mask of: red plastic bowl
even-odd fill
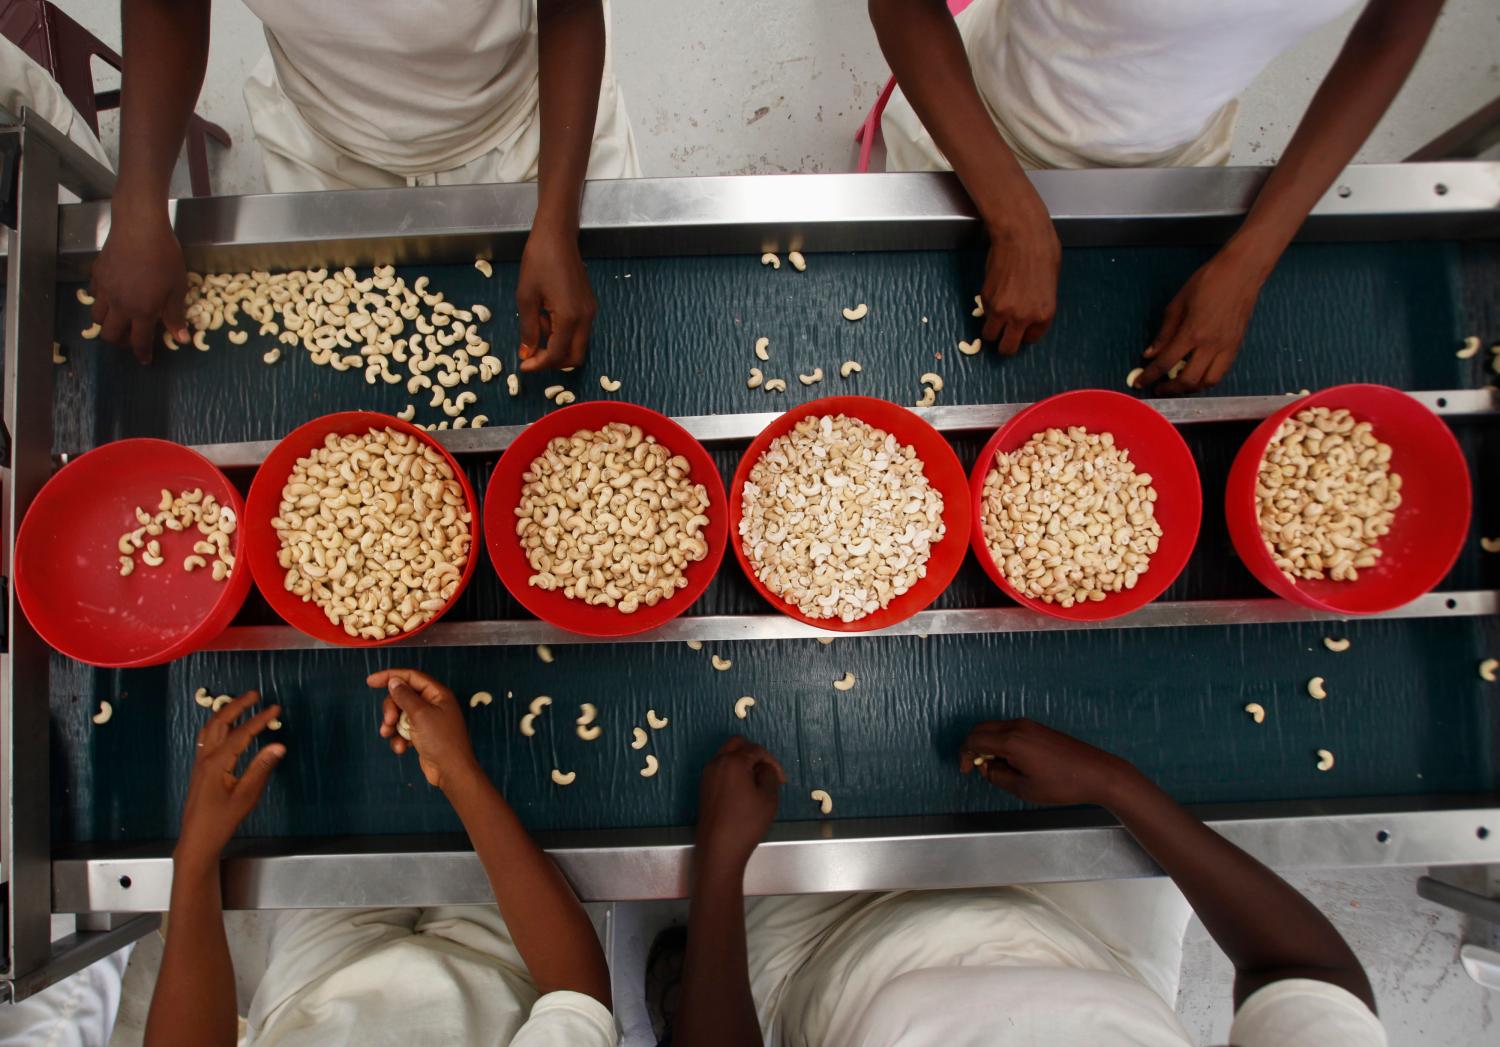
[[[1185,566],[1197,541],[1202,515],[1202,491],[1195,461],[1180,434],[1161,414],[1135,398],[1112,391],[1087,389],[1067,392],[1042,400],[1023,410],[996,431],[977,459],[969,480],[974,518],[972,545],[980,565],[996,585],[1017,602],[1045,614],[1072,621],[1099,621],[1123,616],[1154,600],[1174,582]],[[1163,531],[1157,550],[1135,588],[1108,595],[1104,600],[1081,602],[1068,609],[1020,594],[1006,579],[992,557],[983,532],[984,483],[998,451],[1015,451],[1038,433],[1050,428],[1064,429],[1078,425],[1093,433],[1112,432],[1117,446],[1127,449],[1138,472],[1149,473],[1158,495],[1154,514]]]
[[[150,569],[139,562],[129,578],[119,574],[117,541],[123,532],[137,529],[136,506],[155,514],[163,487],[175,493],[200,488],[234,511],[242,525],[245,517],[243,500],[224,474],[202,456],[180,445],[157,439],[126,439],[101,446],[66,465],[44,485],[25,516],[16,544],[15,589],[31,627],[53,648],[74,659],[102,667],[129,668],[160,664],[202,648],[229,624],[248,596],[251,573],[242,556],[244,526],[230,536],[237,567],[224,582],[215,582],[207,570],[184,572],[179,565],[202,535],[195,530],[163,533],[159,540],[167,563]]]
[[[1329,388],[1291,402],[1264,420],[1243,444],[1231,468],[1225,490],[1225,517],[1236,552],[1258,581],[1278,595],[1307,607],[1348,614],[1378,613],[1402,606],[1433,588],[1448,573],[1459,554],[1470,524],[1471,484],[1463,453],[1448,427],[1425,406],[1397,389],[1373,384],[1349,384]],[[1260,463],[1277,428],[1297,411],[1316,406],[1348,409],[1358,420],[1373,423],[1375,436],[1392,447],[1391,469],[1403,477],[1402,503],[1395,513],[1390,532],[1378,542],[1383,552],[1375,567],[1360,570],[1357,581],[1290,580],[1277,569],[1260,533],[1254,490]]]
[[[970,507],[963,467],[947,441],[929,424],[908,409],[884,400],[865,396],[836,396],[815,400],[785,412],[763,430],[742,456],[733,478],[729,505],[734,551],[745,574],[757,591],[778,610],[794,619],[824,630],[850,633],[873,631],[899,623],[929,606],[950,584],[963,561],[970,525]],[[927,479],[943,495],[945,536],[933,546],[925,574],[910,590],[890,602],[887,606],[850,623],[837,618],[811,618],[774,593],[758,578],[738,538],[742,511],[742,492],[750,471],[773,440],[786,433],[805,417],[840,414],[856,418],[894,435],[900,443],[913,447],[922,461]]]
[[[683,613],[704,592],[720,565],[728,532],[725,495],[720,474],[705,448],[683,428],[659,412],[625,401],[590,401],[555,410],[528,426],[504,452],[493,472],[485,497],[484,528],[489,555],[505,587],[518,602],[542,620],[571,632],[592,637],[616,637],[639,633],[659,626]],[[606,606],[592,606],[557,591],[545,591],[527,584],[533,572],[517,538],[515,509],[519,502],[523,474],[554,438],[569,436],[581,429],[598,430],[614,421],[638,427],[671,452],[689,461],[692,479],[705,487],[709,497],[706,558],[683,568],[688,584],[669,598],[628,615]]]
[[[282,439],[262,463],[253,480],[246,504],[246,550],[254,580],[265,599],[282,619],[304,633],[326,643],[351,647],[372,647],[403,641],[416,635],[444,616],[463,592],[473,574],[479,555],[479,521],[477,497],[458,463],[448,451],[429,434],[412,424],[378,412],[350,411],[321,416],[298,427]],[[281,545],[270,520],[278,515],[283,489],[298,459],[321,447],[327,434],[356,435],[373,429],[390,429],[410,435],[441,453],[461,485],[471,519],[469,556],[457,589],[442,609],[427,622],[410,631],[380,640],[351,637],[343,628],[330,621],[321,607],[284,589],[285,570],[277,560]]]

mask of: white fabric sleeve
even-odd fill
[[[533,1005],[528,1019],[511,1042],[511,1047],[615,1047],[619,1042],[619,1035],[612,1013],[601,1002],[586,994],[569,991],[556,991],[543,996]]]
[[[1389,1041],[1377,1016],[1360,1000],[1347,990],[1327,982],[1309,979],[1287,979],[1263,987],[1250,996],[1236,1013],[1230,1032],[1230,1042],[1236,1047],[1385,1047]]]

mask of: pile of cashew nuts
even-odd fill
[[[1014,452],[998,452],[985,481],[982,528],[991,557],[1013,587],[1026,596],[1067,608],[1086,601],[1101,602],[1110,594],[1134,588],[1158,547],[1163,531],[1153,512],[1157,496],[1149,473],[1137,472],[1127,450],[1116,445],[1112,433],[1091,433],[1079,426],[1065,430],[1051,428],[1036,434]]]
[[[119,535],[117,543],[120,576],[129,576],[135,571],[137,554],[145,567],[161,567],[167,557],[161,547],[161,537],[167,532],[189,532],[195,529],[204,537],[194,542],[191,553],[182,559],[182,569],[188,572],[208,567],[214,581],[222,581],[229,577],[235,562],[231,539],[238,526],[234,509],[218,502],[214,495],[199,488],[175,495],[164,487],[155,515],[138,506],[133,511],[139,527]]]
[[[1261,534],[1277,566],[1290,579],[1357,581],[1359,570],[1373,567],[1382,553],[1376,543],[1388,533],[1401,499],[1402,477],[1390,470],[1391,447],[1377,440],[1370,422],[1357,421],[1348,410],[1314,406],[1284,421],[1266,448],[1257,476],[1256,497]]]
[[[442,455],[409,434],[387,429],[373,429],[361,435],[327,435],[323,446],[298,459],[283,489],[278,515],[270,521],[280,541],[279,564],[285,569],[284,588],[321,608],[330,621],[352,637],[380,640],[413,630],[437,616],[457,590],[470,555],[471,516],[462,487]]]
[[[771,591],[810,618],[856,621],[888,605],[925,575],[933,546],[945,536],[942,495],[929,481],[916,451],[886,432],[854,417],[836,415],[804,417],[792,430],[774,439],[751,469],[744,487],[739,539],[756,575]]]
[[[686,585],[685,568],[708,557],[709,547],[703,532],[708,525],[709,497],[704,485],[692,481],[690,464],[635,426],[615,422],[597,431],[584,429],[552,440],[522,476],[523,485],[517,506],[515,532],[533,571],[527,584],[548,591],[560,591],[568,598],[630,614],[669,598]]]

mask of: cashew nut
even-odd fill
[[[554,660],[554,656],[549,646],[545,644],[540,644],[535,647],[536,654],[540,661],[546,664],[551,664]]]
[[[248,331],[240,330],[232,330],[227,333],[227,338],[230,343],[236,345],[243,345],[247,342],[249,335]]]
[[[95,300],[84,287],[80,286],[75,291],[75,297],[80,304],[87,306],[92,306],[95,302]]]
[[[551,779],[554,784],[561,786],[567,786],[572,784],[576,779],[576,771],[570,771],[565,773],[555,768],[551,772]]]
[[[1311,697],[1317,700],[1322,700],[1326,698],[1325,679],[1320,676],[1315,676],[1309,680],[1306,686],[1307,692]]]
[[[1455,356],[1461,359],[1468,359],[1477,355],[1479,351],[1481,343],[1479,337],[1471,335],[1465,338],[1462,348],[1456,351]]]
[[[205,687],[198,687],[194,694],[194,700],[197,705],[204,708],[211,708],[214,699],[208,693]]]
[[[931,387],[926,387],[922,396],[915,404],[916,407],[923,408],[932,407],[936,401],[936,390]]]
[[[1319,771],[1324,772],[1331,770],[1335,764],[1334,756],[1330,750],[1320,748],[1315,752],[1318,758],[1316,766]]]
[[[769,358],[768,348],[770,343],[770,339],[764,336],[757,339],[754,348],[755,357],[763,362],[767,362]]]
[[[113,707],[109,701],[101,699],[99,711],[91,717],[92,722],[97,725],[103,725],[111,720]]]
[[[469,708],[476,708],[481,705],[489,706],[493,700],[492,693],[485,691],[480,691],[472,695],[469,701]]]
[[[1484,552],[1489,553],[1500,553],[1500,537],[1481,537],[1480,544]]]
[[[982,346],[982,342],[980,338],[976,338],[971,341],[958,340],[957,349],[964,355],[971,356],[979,353]]]
[[[788,253],[788,260],[795,270],[799,272],[805,271],[807,266],[805,259],[801,252],[793,250]]]
[[[818,367],[810,374],[799,374],[798,377],[800,382],[805,386],[809,386],[823,381],[824,377],[824,373],[822,367]]]
[[[756,699],[752,696],[746,695],[739,698],[734,705],[734,710],[736,717],[742,720],[747,719],[750,708],[756,705]]]
[[[645,747],[648,743],[648,735],[643,729],[637,726],[632,729],[632,740],[630,744],[633,750],[639,750]]]
[[[492,278],[493,274],[493,269],[490,261],[481,257],[474,260],[474,268],[480,272],[486,278]]]
[[[51,354],[52,362],[56,365],[66,364],[67,359],[61,350],[60,343],[53,341]]]
[[[94,323],[81,331],[81,335],[84,339],[91,340],[95,339],[99,336],[101,329],[101,324]]]
[[[605,375],[601,375],[599,379],[599,383],[602,389],[607,392],[614,392],[619,390],[622,384],[621,381],[612,379]]]
[[[397,734],[403,739],[409,742],[412,738],[412,724],[406,711],[402,709],[396,727]]]
[[[825,789],[815,789],[810,792],[810,799],[819,804],[820,808],[822,814],[826,815],[831,813],[833,809],[833,802],[830,794]]]
[[[640,776],[644,778],[650,778],[655,776],[659,768],[659,763],[658,759],[655,755],[649,754],[645,758],[645,765],[639,772]]]
[[[1487,682],[1496,682],[1498,674],[1496,670],[1500,670],[1500,660],[1493,658],[1487,658],[1479,663],[1478,668],[1478,673],[1481,678]]]
[[[553,700],[550,696],[540,695],[533,699],[529,705],[529,711],[532,715],[537,716],[541,715],[543,709],[551,705]]]
[[[973,317],[981,317],[985,314],[981,295],[977,293],[974,297],[975,306],[971,313]]]
[[[925,372],[919,378],[919,382],[924,385],[929,386],[934,392],[940,392],[944,387],[943,379],[937,374],[932,372]]]
[[[597,739],[602,733],[602,727],[595,725],[584,725],[576,727],[576,732],[579,738],[586,741],[592,741]]]
[[[692,650],[697,651],[701,651],[704,645],[702,641],[694,640],[690,640],[685,643]]]
[[[273,347],[261,355],[262,362],[268,365],[276,364],[281,359],[281,351],[279,347]]]
[[[415,405],[409,403],[406,407],[397,412],[396,417],[401,420],[411,422],[414,418],[416,410]]]
[[[861,320],[868,314],[868,305],[865,303],[861,303],[853,308],[846,307],[842,309],[842,314],[845,319],[852,322]]]
[[[191,342],[198,351],[209,351],[210,347],[206,338],[206,334],[204,330],[196,330],[192,336]],[[87,338],[87,332],[83,332]],[[97,329],[97,324],[93,326]]]
[[[521,734],[526,737],[531,737],[535,735],[535,714],[528,713],[521,718],[519,729]]]
[[[786,392],[786,381],[780,378],[773,378],[765,381],[763,389],[767,392]]]
[[[754,389],[760,387],[765,380],[762,372],[759,368],[751,367],[749,373],[749,377],[746,382],[747,388]]]
[[[1252,702],[1244,705],[1244,711],[1249,714],[1255,723],[1259,724],[1263,722],[1266,714],[1263,706],[1260,703]]]
[[[727,671],[732,665],[732,660],[721,657],[715,654],[711,656],[711,663],[714,669],[718,671]]]
[[[648,725],[654,730],[659,730],[667,727],[670,722],[669,718],[662,716],[658,716],[654,709],[648,709],[646,720]]]
[[[851,360],[847,360],[840,366],[839,371],[841,378],[848,379],[853,373],[858,373],[862,371],[862,367],[857,361]]]
[[[229,704],[234,700],[232,695],[222,694],[215,697],[212,701],[210,708],[212,712],[217,712],[225,706]]]
[[[506,376],[506,383],[508,394],[512,397],[519,395],[519,379],[516,374],[512,373]]]
[[[274,718],[268,722],[267,726],[269,730],[278,731],[284,726],[282,721],[278,718]]]
[[[1323,644],[1327,650],[1337,653],[1341,653],[1350,649],[1351,641],[1347,638],[1343,638],[1323,637]]]
[[[857,680],[854,674],[846,671],[843,677],[833,682],[833,686],[837,691],[846,692],[852,689],[855,685]]]
[[[544,389],[544,395],[547,400],[552,400],[561,393],[565,391],[565,386],[559,384],[549,386]]]
[[[571,391],[564,390],[557,395],[554,401],[556,406],[564,406],[573,403],[576,399],[576,395]]]
[[[821,636],[816,638],[818,643],[822,645],[831,645],[834,641],[835,638],[831,637],[823,637]]]
[[[580,715],[576,718],[575,723],[580,726],[584,726],[593,723],[597,714],[596,707],[590,703],[582,703],[580,707]]]
[[[769,265],[774,269],[779,270],[780,266],[780,260],[776,254],[772,252],[764,252],[760,260],[762,265]]]
[[[1145,367],[1135,367],[1128,373],[1126,381],[1127,388],[1133,389],[1137,388],[1137,383],[1145,371]]]
[[[195,554],[185,557],[183,561],[183,568],[186,572],[190,572],[196,569],[206,567],[206,561],[203,557]]]

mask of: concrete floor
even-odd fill
[[[636,129],[644,172],[653,176],[850,170],[855,156],[852,136],[888,74],[864,13],[864,0],[612,0],[615,64]],[[1345,933],[1370,970],[1393,1045],[1435,1047],[1493,1043],[1497,1000],[1466,977],[1455,961],[1459,942],[1485,939],[1452,912],[1415,899],[1413,871],[1352,871],[1299,877],[1294,881]],[[1491,0],[1449,0],[1436,32],[1407,86],[1358,156],[1358,162],[1394,162],[1500,93],[1500,8]],[[198,112],[226,126],[236,143],[228,152],[211,149],[215,188],[220,194],[263,191],[260,161],[239,94],[242,82],[266,50],[258,22],[241,3],[216,5],[210,66]],[[1232,157],[1237,165],[1275,162],[1354,16],[1352,12],[1274,62],[1245,94]],[[1178,1008],[1199,1043],[1223,1042],[1229,1029],[1231,968],[1195,921],[1189,932]],[[161,949],[154,935],[140,946],[132,960],[115,1045],[138,1044]],[[230,914],[244,1004],[264,957],[266,919],[258,914]],[[119,47],[118,0],[62,0],[65,8],[108,43]],[[115,155],[117,128],[106,121],[104,144]],[[174,189],[185,192],[185,173],[179,170]]]

